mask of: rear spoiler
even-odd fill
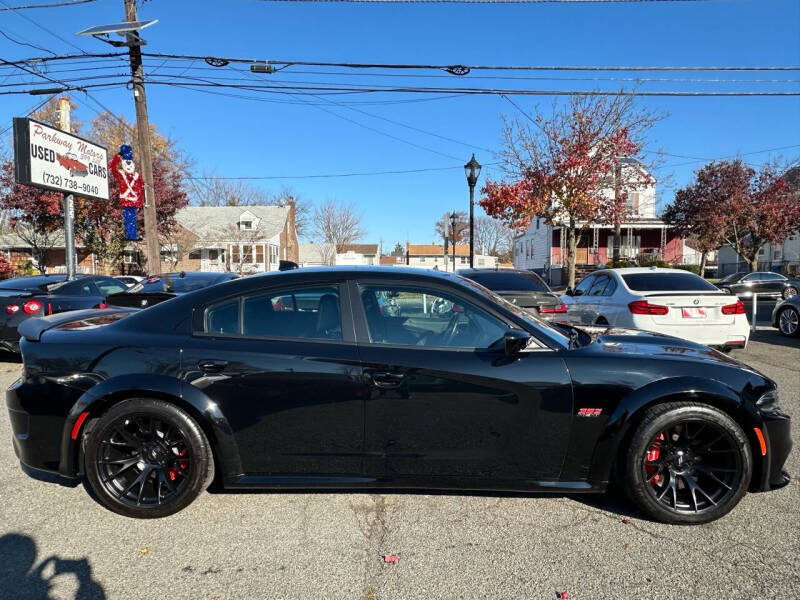
[[[733,294],[722,290],[700,291],[672,292],[658,292],[636,291],[634,289],[633,293],[648,297],[671,296],[732,296]]]
[[[127,307],[139,309],[146,308],[170,299],[176,297],[176,294],[167,292],[120,292],[122,293],[111,294],[105,299],[105,303],[110,306],[119,307]]]
[[[70,311],[37,318],[30,318],[23,321],[18,328],[18,332],[21,336],[30,341],[40,341],[42,334],[48,330],[58,327],[67,323],[79,321],[92,317],[107,316],[122,313],[137,312],[133,309],[125,308],[117,308],[113,309],[90,309]]]

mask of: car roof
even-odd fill
[[[689,271],[683,269],[679,269],[659,267],[624,267],[626,268],[607,269],[599,270],[595,272],[615,272],[621,275],[645,273],[675,273],[695,275]]]
[[[251,280],[255,279],[279,277],[297,277],[334,274],[340,277],[359,277],[372,276],[381,277],[385,276],[405,278],[412,277],[419,277],[451,281],[459,281],[459,275],[448,272],[429,269],[410,267],[388,266],[355,265],[353,266],[331,266],[305,267],[283,271],[275,271],[256,274],[246,278]]]
[[[487,267],[483,268],[472,268],[460,269],[455,272],[458,275],[468,276],[474,274],[493,273],[532,275],[531,274],[537,275],[534,271],[524,269],[504,268],[498,268]]]

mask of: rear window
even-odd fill
[[[654,291],[663,292],[678,292],[682,291],[699,292],[720,292],[717,287],[700,277],[690,273],[673,273],[655,272],[653,273],[639,273],[622,275],[622,279],[630,290],[635,291],[650,292]]]
[[[172,276],[167,275],[150,277],[129,289],[128,292],[161,292],[184,293],[204,288],[227,279],[224,275],[212,274],[207,275],[193,275],[182,277],[178,275]]]
[[[550,292],[549,288],[539,276],[534,273],[508,273],[500,271],[493,272],[482,272],[469,274],[467,277],[489,289],[495,291],[499,290],[506,291],[533,291]]]

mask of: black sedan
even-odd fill
[[[539,275],[531,271],[510,269],[459,269],[457,274],[477,282],[512,303],[546,320],[560,320],[566,316],[567,308],[558,295],[554,293]]]
[[[777,298],[788,298],[796,295],[800,289],[800,279],[787,277],[778,273],[768,272],[738,272],[727,276],[716,283],[717,287],[742,298],[751,298],[755,292],[760,296],[769,296]]]
[[[110,306],[141,308],[145,308],[183,294],[198,290],[208,286],[228,281],[239,276],[229,272],[181,272],[179,273],[168,273],[152,276],[139,282],[122,292],[111,295],[105,299],[105,303]]]
[[[110,277],[104,276],[82,276],[67,282],[65,275],[44,275],[42,276],[18,277],[0,282],[0,306],[4,307],[0,312],[0,346],[12,352],[18,352],[19,335],[17,331],[19,324],[28,318],[80,309],[103,307],[106,295],[126,290],[123,284]]]
[[[787,337],[796,337],[800,336],[800,296],[795,295],[777,304],[773,310],[771,320],[772,326],[777,328],[781,334]]]
[[[790,450],[790,419],[781,410],[773,380],[705,346],[641,331],[605,331],[595,337],[569,326],[551,326],[471,281],[450,274],[407,268],[341,268],[302,269],[243,278],[199,290],[144,310],[116,309],[85,311],[30,320],[21,326],[24,373],[6,392],[15,450],[27,473],[56,472],[66,484],[82,478],[104,506],[129,517],[165,517],[187,506],[213,481],[222,488],[388,488],[522,490],[587,493],[606,491],[613,474],[642,510],[654,518],[673,523],[705,523],[728,513],[748,490],[768,490],[788,483],[782,468]],[[378,295],[392,297],[404,307],[398,316],[383,310]]]

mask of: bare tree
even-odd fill
[[[243,206],[275,204],[269,194],[241,180],[231,180],[218,177],[211,173],[205,173],[201,176],[188,179],[192,204],[199,206]]]
[[[469,240],[469,221],[466,212],[460,211],[456,213],[456,243],[465,242]],[[435,233],[438,239],[447,239],[452,243],[453,237],[451,230],[451,213],[445,213],[435,224]]]
[[[192,250],[197,239],[196,235],[180,225],[177,225],[160,235],[160,242],[162,246],[165,246],[170,249],[165,261],[171,265],[171,270],[175,270],[186,254]]]
[[[489,217],[477,217],[475,220],[475,241],[476,251],[486,255],[505,258],[510,253],[513,242],[514,231],[500,221]]]
[[[337,252],[342,252],[345,246],[354,242],[361,238],[365,233],[361,226],[361,217],[356,212],[352,205],[344,204],[330,198],[314,209],[311,231],[312,235],[323,241],[331,243]]]
[[[270,203],[280,206],[284,206],[291,202],[294,202],[295,208],[295,228],[298,237],[303,238],[307,237],[310,233],[314,209],[312,203],[293,191],[291,188],[284,186],[279,192],[271,195],[270,199]]]
[[[251,229],[243,229],[240,223],[232,223],[220,229],[216,241],[227,244],[232,244],[233,248],[228,252],[227,261],[231,269],[236,271],[240,276],[244,273],[245,265],[253,263],[255,258],[251,254],[253,244],[264,244],[263,240],[264,234],[260,226],[254,223]],[[249,261],[245,260],[249,257]]]

